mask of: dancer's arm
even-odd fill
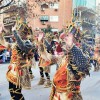
[[[72,58],[72,63],[76,65],[74,66],[77,66],[77,71],[80,72],[84,73],[85,74],[89,75],[89,70],[90,64],[89,66],[89,61],[83,53],[78,47],[74,45],[71,50]]]
[[[26,53],[30,51],[33,47],[32,43],[30,41],[26,41],[26,42],[22,40],[20,36],[16,30],[14,26],[12,29],[14,36],[16,39],[18,45],[21,50],[26,52]]]

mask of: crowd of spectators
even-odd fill
[[[0,63],[6,63],[10,61],[11,55],[10,51],[9,51],[5,49],[3,50],[1,50],[0,53]]]

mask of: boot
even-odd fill
[[[45,82],[44,88],[48,88],[51,87],[51,83],[50,79],[47,79],[46,84]]]
[[[31,80],[35,77],[34,76],[33,74],[30,74],[30,78]]]
[[[38,85],[43,85],[45,81],[46,80],[42,77],[41,77],[39,82]]]

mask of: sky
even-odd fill
[[[97,6],[99,2],[100,4],[100,0],[96,0],[96,1]]]

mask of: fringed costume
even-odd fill
[[[74,48],[72,48],[70,53],[71,54],[67,55],[71,57],[65,57],[62,61],[60,66],[55,75],[53,79],[52,92],[51,90],[50,100],[83,100],[81,94],[80,89],[80,85],[81,81],[83,78],[84,77],[87,75],[89,75],[89,70],[88,72],[89,68],[88,70],[89,66],[89,63],[88,63],[86,58],[83,55],[80,50],[80,49],[75,46],[72,47]]]
[[[48,100],[83,100],[83,99],[81,95],[80,87],[81,81],[86,75],[89,75],[89,71],[90,67],[89,60],[85,56],[81,50],[72,42],[73,43],[70,48],[66,44],[70,43],[71,39],[69,36],[69,34],[73,34],[77,31],[75,30],[77,29],[73,28],[72,29],[68,34],[68,36],[65,32],[63,35],[63,40],[64,38],[67,42],[65,42],[65,48],[69,48],[68,49],[68,50],[66,49],[66,51],[64,50],[65,53],[59,66],[59,68],[54,76],[53,81],[52,88],[50,96],[50,99]],[[68,39],[69,38],[70,38],[69,41],[67,41]],[[67,36],[67,40],[66,38]]]
[[[93,58],[94,64],[94,71],[99,71],[100,69],[100,52],[99,47],[95,47],[94,50],[94,54]]]
[[[24,39],[23,41],[21,38],[14,29],[14,36],[16,39],[16,44],[15,42],[12,46],[12,54],[10,64],[8,68],[8,70],[6,76],[9,83],[9,89],[12,100],[24,100],[24,98],[21,92],[22,88],[29,89],[31,88],[31,83],[30,79],[29,66],[31,66],[31,60],[33,57],[33,51],[34,47],[30,41],[31,40]],[[22,29],[24,28],[23,33],[25,36],[28,32],[28,27],[24,27],[24,25]]]
[[[45,44],[45,40],[42,40],[44,39],[42,34],[42,38],[41,36],[41,39],[39,39],[41,35],[41,32],[40,31],[38,38],[38,51],[40,58],[39,57],[39,62],[38,67],[39,65],[40,75],[41,77],[39,82],[38,85],[44,85],[45,88],[47,88],[51,86],[50,75],[49,76],[50,70],[50,66],[52,63],[51,59],[50,58],[51,54],[49,53],[48,52],[47,48]],[[46,76],[46,80],[45,81],[44,74]],[[43,35],[44,33],[42,33]]]

